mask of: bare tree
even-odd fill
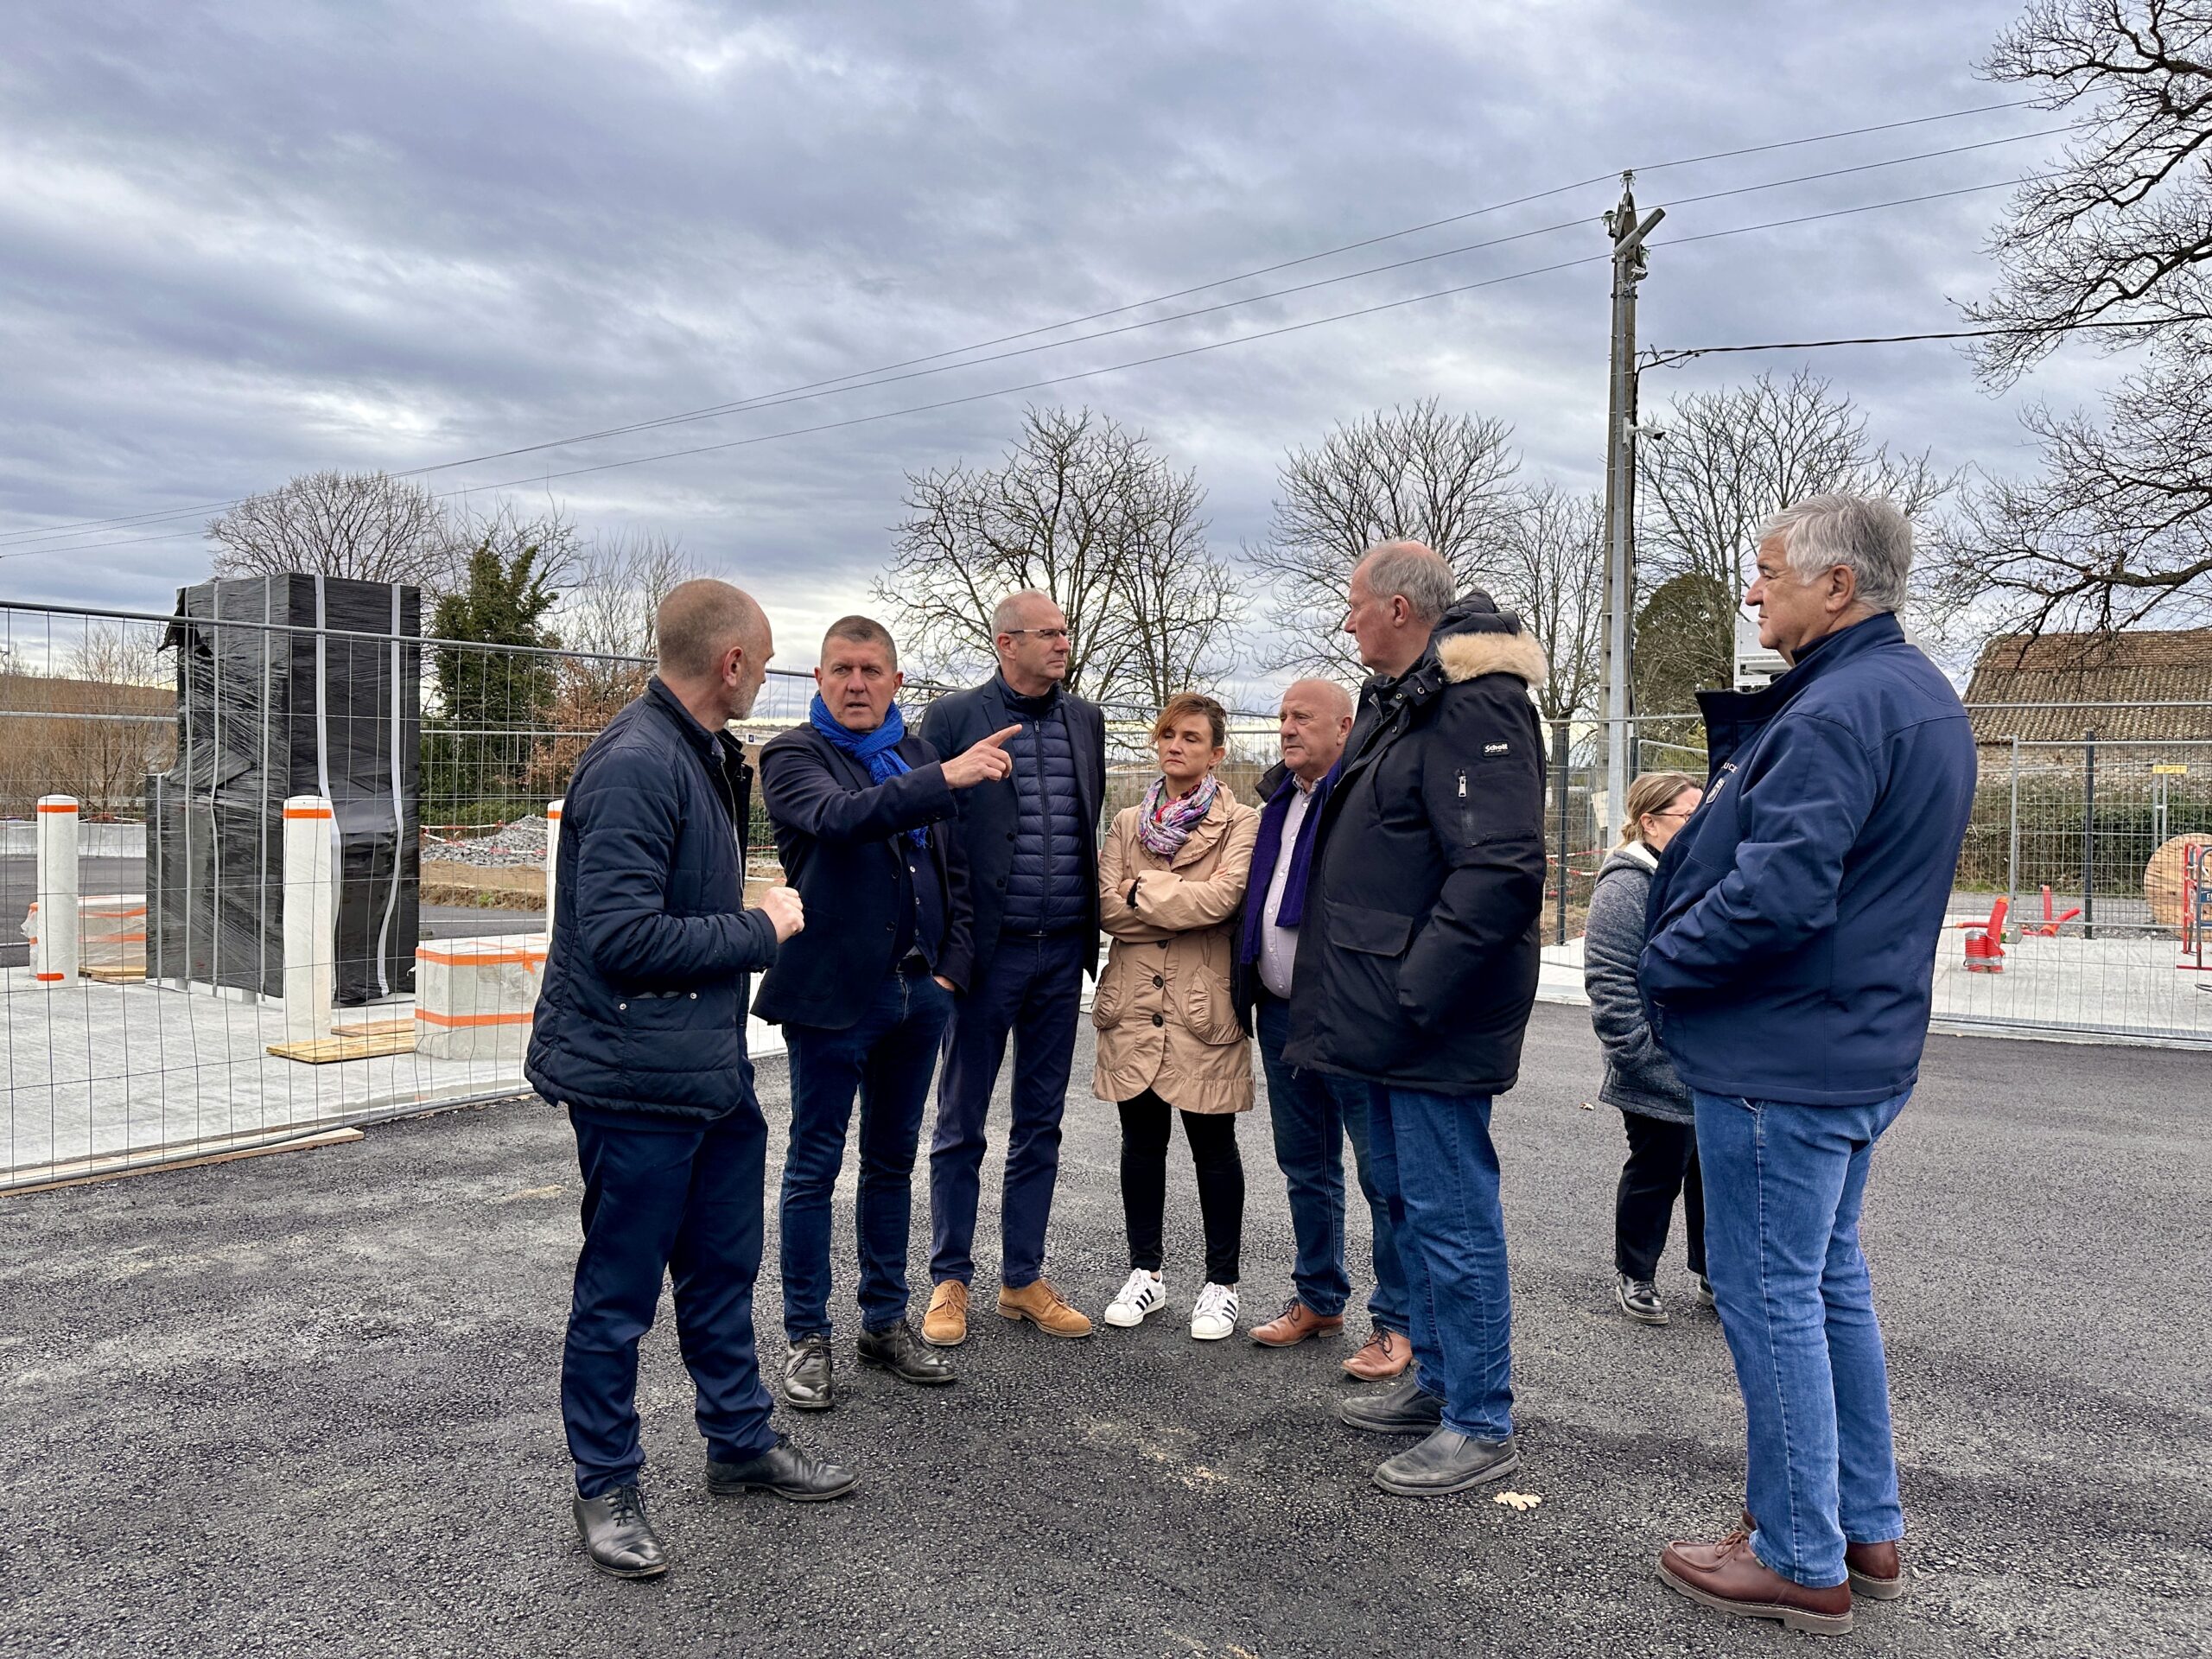
[[[655,621],[659,605],[673,588],[703,573],[695,559],[683,549],[679,540],[658,531],[604,533],[579,546],[563,575],[564,592],[557,614],[563,637],[571,650],[607,656],[651,658],[656,654]]]
[[[1519,466],[1508,423],[1469,414],[1449,415],[1432,398],[1371,414],[1336,428],[1315,447],[1291,451],[1280,468],[1280,490],[1268,536],[1245,555],[1264,578],[1278,643],[1269,656],[1270,667],[1359,671],[1356,652],[1342,631],[1349,575],[1363,551],[1380,541],[1404,538],[1424,542],[1451,562],[1465,586],[1489,586],[1510,534],[1512,479]]]
[[[2148,346],[2147,360],[2109,396],[2103,420],[2033,405],[2022,417],[2041,451],[2038,478],[1980,480],[1936,543],[1938,591],[1951,606],[1975,609],[1986,626],[2032,638],[2053,628],[2107,633],[2143,622],[2195,620],[2212,607],[2212,4],[2204,0],[2038,0],[2000,40],[1983,71],[1991,79],[2043,88],[2042,107],[2072,111],[2084,121],[2061,167],[2022,185],[1991,245],[2002,270],[1997,292],[1967,312],[1974,321],[2008,331],[1975,342],[1979,368],[1991,385],[2007,385],[2084,323],[2104,350]]]
[[[567,585],[555,618],[568,651],[558,664],[549,741],[538,749],[531,779],[542,794],[559,793],[588,743],[619,710],[643,692],[657,652],[656,621],[659,603],[676,585],[704,573],[677,540],[656,531],[604,534],[580,546],[567,569]]]
[[[1984,475],[1967,492],[1952,520],[1942,526],[1934,549],[1936,596],[1955,608],[1975,612],[1988,628],[2031,639],[2051,630],[2108,634],[2144,624],[2185,625],[2212,613],[2212,350],[2187,361],[2176,358],[2129,377],[2113,397],[2102,424],[2082,411],[2060,416],[2038,404],[2022,417],[2040,444],[2042,470],[2026,480]]]
[[[1665,582],[1684,575],[1702,578],[1700,593],[1715,589],[1739,597],[1748,585],[1759,524],[1774,512],[1810,494],[1839,490],[1888,497],[1910,518],[1923,518],[1956,486],[1957,477],[1932,468],[1928,454],[1894,455],[1869,436],[1864,414],[1826,379],[1802,370],[1783,383],[1763,374],[1748,385],[1676,397],[1655,423],[1662,435],[1638,443],[1638,557],[1647,596]],[[1669,614],[1707,616],[1716,635],[1691,652],[1691,660],[1733,662],[1733,612],[1702,605]]]
[[[1522,490],[1506,524],[1505,543],[1496,561],[1491,588],[1497,602],[1516,612],[1546,652],[1550,675],[1536,693],[1545,719],[1561,720],[1592,703],[1600,669],[1601,626],[1605,556],[1602,499],[1597,495],[1569,493],[1548,481]]]
[[[1068,688],[1102,701],[1147,703],[1163,684],[1178,690],[1219,669],[1234,611],[1228,576],[1206,548],[1203,493],[1192,474],[1177,474],[1144,436],[1092,411],[1031,409],[1014,446],[996,468],[955,467],[907,477],[906,518],[896,529],[893,561],[873,590],[892,612],[917,666],[950,675],[979,671],[994,659],[991,612],[1007,594],[1029,588],[1049,593],[1066,614],[1072,640]]]
[[[457,543],[447,514],[435,495],[422,486],[384,474],[346,474],[327,471],[296,476],[276,489],[247,498],[208,524],[205,536],[216,545],[212,563],[218,577],[308,572],[384,582],[410,582],[433,594],[443,593],[455,575]]]
[[[2208,0],[2037,0],[1999,40],[1981,70],[1988,79],[2041,88],[2038,108],[2075,112],[2085,123],[2062,165],[2022,184],[1990,245],[2003,274],[1998,291],[1966,312],[1976,322],[2012,331],[1978,342],[1984,372],[2003,384],[2048,354],[2068,332],[2086,321],[2133,324],[2102,333],[2107,344],[2139,344],[2212,323],[2212,19]]]

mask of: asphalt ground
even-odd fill
[[[1676,1599],[1651,1573],[1664,1540],[1723,1530],[1739,1501],[1741,1418],[1717,1320],[1690,1308],[1677,1243],[1662,1287],[1678,1311],[1669,1329],[1631,1326],[1611,1305],[1609,1207],[1624,1141],[1611,1109],[1586,1110],[1596,1052],[1579,1010],[1536,1009],[1523,1084],[1497,1109],[1515,1289],[1516,1377],[1532,1512],[1498,1507],[1487,1492],[1422,1503],[1387,1497],[1367,1477],[1397,1444],[1349,1431],[1332,1417],[1345,1342],[1282,1351],[1190,1341],[1180,1318],[1067,1344],[980,1312],[956,1389],[916,1391],[851,1363],[849,1175],[840,1198],[838,1408],[785,1426],[864,1474],[856,1495],[828,1506],[709,1498],[669,1314],[645,1343],[642,1389],[650,1498],[677,1565],[663,1581],[626,1585],[593,1574],[572,1535],[555,1385],[579,1197],[570,1134],[550,1109],[525,1101],[379,1127],[358,1144],[0,1200],[0,1628],[9,1652],[81,1654],[1725,1655],[1794,1652],[1821,1639],[1731,1623]],[[2204,1288],[2212,1158],[2205,1060],[2184,1053],[1936,1037],[1921,1093],[1879,1154],[1865,1225],[1889,1337],[1916,1589],[1902,1604],[1866,1605],[1837,1649],[1886,1655],[2204,1655],[2212,1642],[2212,1336]],[[1086,1098],[1078,1069],[1052,1247],[1057,1282],[1094,1314],[1123,1275],[1112,1112]],[[1258,1116],[1241,1125],[1249,1185],[1245,1321],[1272,1313],[1291,1256],[1285,1199]],[[1171,1164],[1169,1283],[1185,1319],[1200,1258],[1194,1192],[1179,1138]],[[764,1360],[782,1357],[772,1237],[761,1310]],[[772,1123],[786,1109],[779,1065],[762,1076]],[[982,1257],[991,1261],[996,1218],[987,1186]]]

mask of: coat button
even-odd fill
[[[1155,1027],[1164,1027],[1165,1022],[1163,1014],[1155,1014],[1152,1017],[1152,1022]]]
[[[690,1000],[694,1001],[698,1001],[698,994],[696,992],[689,994]]]
[[[1156,987],[1164,987],[1164,978],[1155,974],[1153,977],[1152,982]]]
[[[626,1001],[618,1003],[618,1011],[626,1011],[627,1006]]]

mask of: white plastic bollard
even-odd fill
[[[74,982],[78,970],[79,916],[79,802],[73,797],[54,795],[40,798],[36,804],[36,892],[38,925],[32,966],[35,983],[48,988],[58,988]]]
[[[329,799],[314,796],[295,796],[283,803],[283,1013],[287,1043],[311,1042],[333,1034],[336,895],[334,877],[334,810]]]
[[[549,802],[545,812],[547,822],[544,877],[545,933],[550,949],[553,928],[557,868],[557,855],[564,798]]]

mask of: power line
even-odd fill
[[[2139,328],[2149,326],[2140,321],[2098,319],[2059,324],[2031,325],[1795,341],[1738,344],[1691,348],[1653,349],[1641,366],[1645,369],[1668,367],[1707,355],[1822,348],[1891,343],[1966,339],[2027,334],[2060,334],[2104,328]]]
[[[404,470],[393,476],[411,477],[671,424],[753,407],[772,406],[772,401],[797,400],[798,395],[836,387],[847,381],[874,381],[874,378],[1053,332],[1294,267],[1565,194],[1611,180],[1617,174],[1609,173],[1333,247],[1304,256],[1039,327],[961,346],[763,394],[754,397],[552,441]],[[2007,101],[1645,164],[1632,170],[1645,174],[1875,133],[1891,131],[2031,105],[2040,100],[2030,99]],[[79,521],[32,530],[0,532],[0,544],[66,536],[85,531],[168,522],[237,505],[234,499],[186,507]],[[1994,143],[2018,142],[2021,137],[2044,135],[2020,135]],[[1930,156],[1958,153],[1953,150],[1931,152]],[[1425,256],[1429,258],[1451,257],[1449,253]],[[1959,146],[1965,150],[1987,146]],[[1875,166],[1898,164],[1893,162],[1870,164]]]
[[[1611,253],[1603,252],[1389,301],[1122,362],[914,405],[726,441],[583,466],[446,492],[448,497],[480,489],[515,488],[669,460],[682,459],[873,423],[1039,390],[1289,334],[1503,284],[1610,261]],[[1999,181],[1666,239],[1652,245],[1675,246],[1956,197],[2017,185],[2019,180]],[[169,539],[166,535],[89,543],[48,550],[73,552]]]

